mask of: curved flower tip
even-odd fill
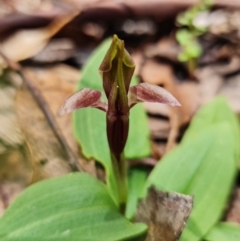
[[[181,106],[181,105],[173,95],[163,88],[152,84],[146,83],[143,83],[130,87],[129,92],[129,107],[133,107],[136,104],[140,102],[154,102],[171,105],[172,106]]]
[[[59,112],[60,115],[64,115],[69,113],[74,110],[87,107],[92,107],[97,108],[103,111],[107,111],[107,105],[101,98],[101,92],[99,91],[86,88],[83,89],[75,93],[68,98],[64,103],[60,109]]]
[[[110,93],[114,87],[116,82],[120,89],[121,90],[118,91],[123,92],[123,88],[125,88],[125,91],[128,92],[130,84],[131,79],[134,72],[135,66],[135,65],[129,54],[126,50],[124,46],[124,41],[120,40],[117,36],[118,35],[114,35],[113,38],[111,45],[106,54],[99,68],[99,72],[102,78],[103,82],[103,88],[108,99],[110,94]]]

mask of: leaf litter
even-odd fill
[[[181,103],[182,108],[173,108],[151,103],[143,104],[148,114],[149,126],[151,131],[152,151],[151,157],[155,162],[150,162],[138,160],[138,165],[144,166],[148,163],[157,163],[160,158],[177,146],[192,119],[199,108],[213,99],[216,95],[221,94],[225,96],[233,110],[239,115],[240,110],[239,99],[239,52],[239,20],[239,10],[228,8],[232,3],[223,3],[220,10],[213,10],[206,19],[209,29],[199,40],[204,51],[193,74],[189,73],[186,64],[178,61],[178,55],[181,49],[175,39],[174,34],[176,27],[173,20],[180,12],[189,7],[189,1],[183,3],[167,1],[163,7],[161,2],[148,4],[148,9],[145,2],[135,4],[124,2],[134,13],[136,17],[142,18],[142,23],[132,17],[126,9],[116,2],[110,4],[107,0],[103,5],[99,3],[86,5],[83,1],[62,1],[62,5],[47,1],[31,6],[27,4],[20,5],[12,1],[11,6],[4,4],[0,16],[4,21],[8,15],[20,12],[34,16],[36,9],[41,9],[41,28],[24,29],[24,21],[16,22],[11,25],[6,24],[5,30],[11,30],[8,35],[1,42],[1,51],[11,60],[16,61],[28,59],[21,63],[30,80],[44,97],[52,112],[69,146],[85,170],[96,176],[96,168],[93,161],[88,164],[81,155],[78,145],[74,139],[71,127],[72,123],[70,116],[59,117],[57,113],[63,101],[68,96],[74,93],[80,74],[78,68],[87,61],[88,52],[92,50],[103,40],[103,36],[120,32],[122,38],[126,39],[126,45],[132,52],[138,64],[136,72],[142,82],[153,83],[165,88]],[[0,141],[1,166],[4,170],[0,176],[0,216],[12,201],[32,180],[36,181],[67,173],[72,171],[57,139],[49,126],[44,115],[27,88],[16,85],[14,78],[8,76],[6,86],[1,88],[1,100],[0,112],[1,118]],[[239,222],[239,195],[235,195],[226,214],[227,221]],[[70,8],[85,9],[85,15],[83,19],[81,11],[69,14],[54,31],[51,27],[57,20],[56,16],[60,9],[65,10]],[[24,47],[24,38],[30,39],[30,33],[37,33],[41,37],[30,46]],[[63,55],[55,57],[54,44],[57,49],[63,49]],[[69,40],[66,51],[64,44],[57,45],[61,39]],[[144,30],[143,25],[156,26],[150,31]],[[106,8],[103,16],[99,10],[102,6]],[[32,17],[33,25],[37,26],[37,18]],[[53,48],[52,58],[45,57]],[[169,11],[167,17],[163,10],[168,7]],[[14,175],[19,177],[19,182],[14,181]],[[150,12],[153,20],[147,21]],[[1,70],[7,65],[1,63]],[[116,20],[116,16],[120,16],[122,20]],[[115,16],[110,15],[114,8]],[[15,171],[11,173],[12,168],[17,167]],[[102,21],[96,23],[100,16]],[[2,76],[7,75],[5,69]],[[202,20],[199,15],[198,21]],[[53,20],[50,24],[49,19]],[[129,27],[133,28],[130,32]]]

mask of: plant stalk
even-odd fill
[[[120,212],[124,214],[125,212],[126,205],[127,199],[128,189],[127,185],[126,164],[126,160],[125,160],[123,152],[118,155],[114,155],[112,152],[111,155],[112,160],[115,176],[116,174],[116,178],[118,193],[118,200]]]

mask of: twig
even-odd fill
[[[0,54],[3,58],[7,64],[9,68],[13,70],[19,74],[37,103],[43,112],[47,120],[55,135],[66,154],[70,165],[73,171],[83,171],[83,170],[80,166],[77,158],[67,143],[53,115],[53,114],[44,98],[40,92],[33,83],[25,74],[20,65],[16,62],[11,60],[0,50]]]

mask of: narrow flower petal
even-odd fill
[[[69,113],[74,110],[87,107],[92,107],[97,108],[104,111],[107,111],[107,104],[102,100],[101,99],[101,92],[99,91],[86,88],[83,89],[75,93],[68,98],[64,103],[59,111],[60,116],[61,115],[64,115]]]
[[[134,106],[136,104],[140,102],[154,102],[171,105],[174,106],[181,106],[181,104],[177,101],[175,97],[172,96],[168,91],[161,87],[147,83],[142,83],[137,85],[130,87],[129,92],[129,106],[130,108]]]

